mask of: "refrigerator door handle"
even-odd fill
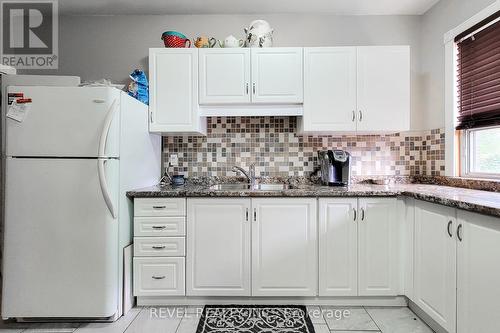
[[[116,215],[114,206],[108,190],[107,179],[106,181],[105,170],[105,164],[107,160],[103,159],[98,159],[98,173],[100,186],[102,194],[103,194],[104,200],[112,216],[112,217],[116,219]]]
[[[107,137],[115,114],[117,109],[116,106],[116,98],[112,103],[108,110],[106,117],[104,120],[104,126],[103,126],[99,141],[98,154],[99,157],[105,157]]]

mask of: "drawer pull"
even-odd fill
[[[166,209],[166,206],[164,205],[162,206],[154,206],[151,208],[156,209]]]
[[[153,279],[157,280],[161,280],[167,278],[164,276],[152,276]]]
[[[152,246],[153,249],[158,250],[165,249],[166,246],[165,245],[159,246],[156,245]]]
[[[152,229],[158,230],[162,230],[166,228],[166,226],[152,226]]]

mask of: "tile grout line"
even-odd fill
[[[183,315],[177,326],[175,330],[175,333],[177,333],[182,322],[184,320],[187,313],[187,307],[184,307],[184,310]]]
[[[371,319],[375,324],[379,331],[379,332],[383,333],[381,329],[377,323],[368,311],[365,306],[362,306],[362,307]]]
[[[141,309],[136,315],[126,328],[124,329],[123,333],[125,333],[129,328],[132,324],[142,312],[142,310],[143,312],[145,308],[146,310],[146,307],[142,307]]]

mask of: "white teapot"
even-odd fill
[[[251,22],[249,28],[245,28],[244,30],[246,34],[245,47],[271,47],[273,43],[273,35],[274,29],[272,29],[267,21],[263,20],[256,20]]]
[[[222,48],[234,48],[241,47],[244,45],[244,41],[240,39],[238,39],[232,35],[231,35],[227,37],[226,37],[224,41],[219,40],[219,46]]]

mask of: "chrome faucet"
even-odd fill
[[[252,188],[255,187],[256,183],[255,168],[255,164],[251,164],[249,168],[249,172],[246,171],[242,168],[238,166],[233,166],[232,169],[233,172],[241,172],[247,179],[249,183]]]

